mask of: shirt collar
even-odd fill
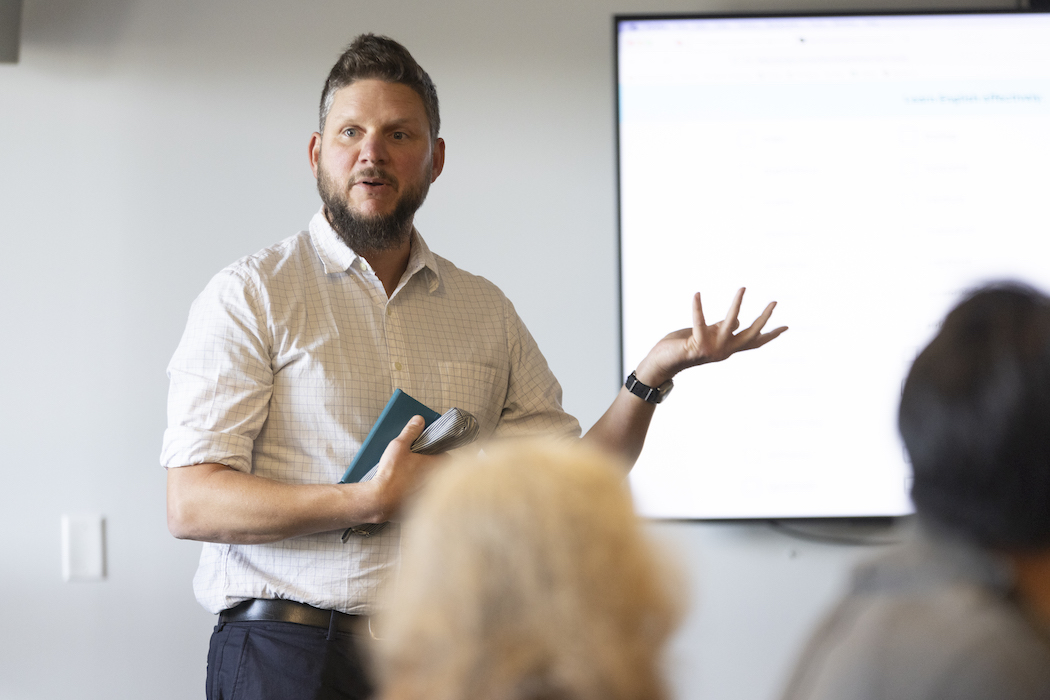
[[[321,208],[312,218],[309,225],[309,232],[314,246],[326,274],[336,274],[345,272],[356,264],[360,266],[367,266],[366,261],[349,247],[332,228]],[[406,269],[406,280],[422,270],[428,270],[428,287],[430,292],[436,291],[440,281],[435,255],[431,252],[420,234],[413,227],[409,262]]]

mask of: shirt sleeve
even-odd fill
[[[251,472],[253,443],[267,417],[273,382],[271,357],[272,333],[264,311],[266,305],[259,285],[237,271],[227,269],[215,276],[192,305],[186,329],[168,368],[169,379],[168,418],[160,461],[166,468],[208,463],[219,463],[244,472]]]
[[[501,438],[547,435],[554,437],[579,437],[581,433],[580,425],[574,417],[564,411],[562,404],[562,389],[549,367],[536,342],[516,312],[511,302],[504,296],[508,351],[510,363],[508,391],[495,436]]]

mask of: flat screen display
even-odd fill
[[[1006,13],[726,17],[616,17],[617,89],[623,371],[627,374],[666,331],[689,325],[692,293],[701,292],[708,323],[724,315],[737,288],[747,287],[741,320],[748,325],[771,299],[779,302],[771,326],[788,325],[791,330],[765,348],[684,372],[658,413],[630,482],[641,512],[650,518],[725,519],[883,517],[910,513],[908,462],[895,425],[902,382],[916,354],[936,332],[938,323],[965,291],[989,280],[1016,279],[1050,290],[1050,14]]]

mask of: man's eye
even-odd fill
[[[406,138],[406,134],[403,132],[394,132],[392,137],[396,140],[402,140]]]
[[[343,130],[343,134],[348,137],[355,137],[357,134],[357,130],[353,128],[347,128]]]

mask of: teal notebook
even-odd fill
[[[400,390],[396,389],[341,479],[339,483],[353,483],[361,481],[378,463],[389,442],[398,436],[413,416],[418,415],[423,417],[427,426],[439,418],[439,414]]]

